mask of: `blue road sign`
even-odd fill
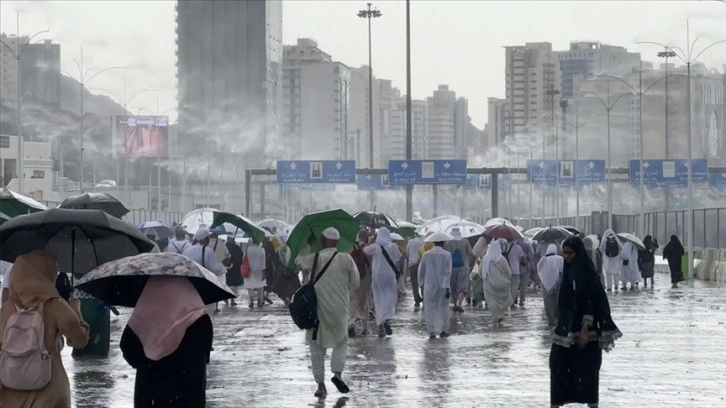
[[[305,160],[295,161],[277,161],[277,184],[356,184],[356,166],[354,160],[341,160],[337,161],[333,160],[307,161]]]
[[[369,174],[367,175],[358,175],[356,183],[357,183],[358,190],[366,191],[383,190],[400,190],[402,186],[398,185],[392,185],[389,183],[388,174]]]
[[[563,160],[559,161],[553,160],[530,160],[528,163],[528,182],[536,184],[542,184],[553,185],[557,182],[558,172],[560,185],[580,184],[597,183],[605,182],[606,176],[606,168],[604,160],[585,160],[573,161]]]
[[[726,189],[726,172],[709,172],[708,175],[708,182],[709,186],[713,188]]]
[[[454,184],[459,185],[466,184],[467,170],[467,164],[466,160],[389,160],[388,168],[390,184]]]
[[[555,160],[530,160],[527,162],[528,174],[528,182],[535,184],[550,184],[554,185],[556,183],[558,167],[558,162]]]
[[[335,191],[336,184],[309,184],[279,184],[278,186],[280,190],[285,191]]]
[[[684,159],[665,160],[659,159],[657,160],[643,160],[644,185],[648,187],[678,187],[682,188],[687,186],[688,170],[688,160]],[[708,164],[707,159],[693,159],[692,179],[694,183],[706,183],[708,180]],[[638,187],[640,182],[639,160],[630,160],[629,175],[630,182],[633,187]]]
[[[468,190],[491,190],[491,174],[468,174],[467,179],[465,184],[460,186],[460,188]],[[507,174],[499,174],[499,190],[509,190],[512,186],[513,175]]]

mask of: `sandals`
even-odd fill
[[[336,375],[331,378],[331,382],[336,386],[337,390],[341,393],[346,394],[350,392],[349,388],[341,378]]]

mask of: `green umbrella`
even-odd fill
[[[341,238],[338,245],[338,251],[347,251],[351,250],[356,240],[358,232],[360,228],[360,222],[342,209],[333,210],[311,213],[305,216],[298,222],[288,238],[287,244],[291,251],[290,266],[294,268],[295,260],[307,243],[311,233],[316,239],[312,245],[311,252],[318,252],[321,248],[320,240],[323,230],[330,227],[334,227],[339,231]]]
[[[0,219],[4,220],[8,220],[20,215],[25,215],[36,212],[47,210],[47,207],[33,199],[29,197],[24,196],[3,188],[0,188]]]
[[[237,227],[253,240],[254,243],[258,244],[264,242],[266,235],[264,230],[259,227],[252,221],[242,216],[224,212],[215,211],[213,215],[213,221],[210,229],[219,226],[225,223],[231,224]]]
[[[412,223],[404,221],[396,221],[398,228],[395,228],[394,231],[403,237],[407,239],[413,239],[416,235],[416,231],[418,226]]]

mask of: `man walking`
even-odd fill
[[[417,234],[416,237],[408,241],[407,247],[408,265],[408,270],[411,281],[412,290],[415,303],[415,309],[419,309],[422,301],[418,281],[419,255],[420,250],[424,244],[424,240]]]
[[[332,347],[331,364],[331,370],[334,375],[331,380],[340,393],[348,393],[349,389],[342,378],[342,374],[346,360],[348,333],[349,291],[357,289],[360,283],[359,273],[352,257],[346,253],[338,253],[336,249],[340,236],[339,232],[334,228],[328,228],[323,231],[322,244],[323,249],[318,253],[306,255],[297,258],[296,262],[300,267],[311,271],[311,282],[320,274],[320,278],[315,285],[315,290],[317,297],[317,311],[319,326],[316,330],[308,330],[307,339],[310,347],[313,375],[318,387],[314,395],[318,397],[325,397],[327,393],[324,377],[325,368],[324,363],[327,349]]]
[[[442,339],[450,336],[449,328],[450,324],[449,315],[450,283],[453,282],[452,275],[452,256],[450,252],[444,249],[445,242],[449,241],[449,237],[444,232],[438,232],[426,239],[435,245],[433,249],[425,253],[420,262],[418,281],[423,288],[424,296],[424,312],[427,328],[430,334],[430,339],[435,339],[438,334]]]
[[[454,300],[454,304],[453,311],[461,313],[465,312],[462,306],[464,300],[469,292],[469,274],[471,261],[475,258],[469,241],[463,238],[460,228],[453,228],[451,231],[452,240],[447,241],[443,248],[451,254],[452,267],[450,276],[451,278],[450,287]]]

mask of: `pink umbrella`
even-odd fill
[[[490,226],[491,227],[486,228],[485,233],[494,238],[499,239],[504,239],[508,241],[516,241],[522,239],[523,237],[522,233],[516,229],[516,227],[508,223],[502,223],[502,224]]]

